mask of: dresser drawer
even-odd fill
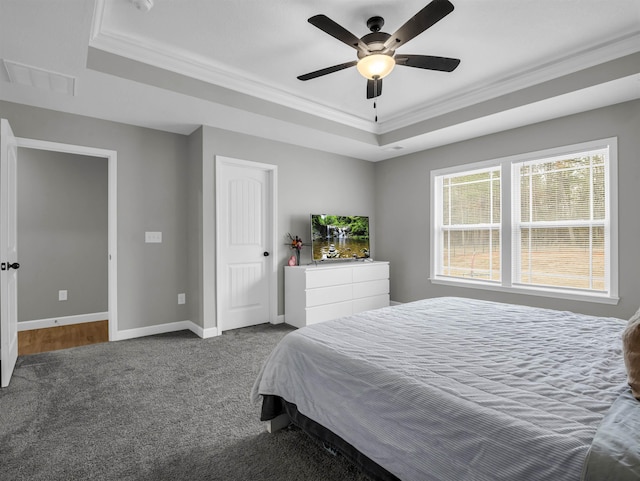
[[[389,294],[381,295],[358,299],[353,299],[353,314],[369,310],[376,309],[389,306]]]
[[[389,281],[385,278],[386,279],[368,281],[364,282],[355,283],[351,286],[353,286],[353,299],[368,297],[385,294],[389,294]]]
[[[321,287],[332,286],[343,284],[349,284],[353,282],[352,267],[340,267],[338,268],[330,268],[310,269],[306,271],[306,288],[309,289]]]
[[[306,289],[306,307],[313,307],[325,304],[330,304],[339,302],[350,301],[353,297],[353,288],[351,284],[345,284],[341,285],[311,289]]]
[[[330,320],[349,315],[352,313],[352,301],[347,301],[333,304],[329,304],[315,307],[310,307],[306,309],[306,323],[307,325]]]
[[[362,265],[357,267],[353,269],[353,282],[362,282],[372,280],[385,279],[389,279],[389,266],[387,263],[381,264]]]

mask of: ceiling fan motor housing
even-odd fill
[[[384,44],[391,35],[387,33],[383,32],[373,32],[363,36],[361,39],[369,48],[369,52],[365,52],[358,50],[357,55],[359,59],[363,58],[373,53],[383,54],[391,56],[396,52],[391,49],[385,49]]]
[[[379,16],[375,16],[370,18],[367,21],[367,28],[369,28],[371,32],[379,32],[384,24],[384,19]]]

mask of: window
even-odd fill
[[[613,186],[617,185],[616,138],[586,143],[432,172],[431,253],[432,282],[568,298],[593,300],[613,303],[617,302],[617,202]]]
[[[440,228],[442,235],[442,264],[441,274],[447,276],[500,281],[500,168],[496,168],[469,171],[443,177],[441,181],[442,217]]]

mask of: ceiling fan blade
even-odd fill
[[[395,60],[396,64],[406,66],[424,69],[441,71],[446,72],[451,72],[456,69],[460,62],[459,59],[435,56],[417,55],[396,55]]]
[[[368,78],[367,83],[367,99],[371,99],[380,96],[382,92],[382,79],[377,79],[373,80]]]
[[[332,66],[302,75],[296,77],[300,80],[304,81],[312,79],[332,73],[357,65],[357,61],[352,61],[345,63],[341,64]]]
[[[315,26],[326,33],[332,36],[338,40],[355,49],[368,53],[369,49],[365,43],[353,34],[337,23],[325,15],[319,14],[308,19],[308,22]]]
[[[386,49],[390,48],[394,50],[414,38],[439,21],[454,10],[454,5],[448,0],[434,0],[416,14],[394,33],[387,40],[384,45]]]

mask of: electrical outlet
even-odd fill
[[[145,232],[145,243],[162,243],[162,232]]]
[[[185,304],[186,302],[186,297],[185,293],[179,293],[178,296],[178,304]]]
[[[59,301],[65,301],[67,300],[68,292],[67,290],[59,290],[59,297],[58,295]]]

